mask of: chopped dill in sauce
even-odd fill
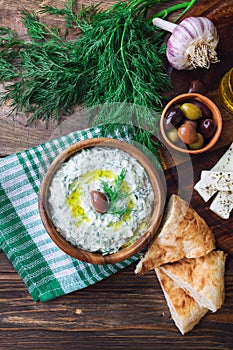
[[[58,230],[70,243],[86,250],[106,254],[114,253],[123,247],[131,244],[135,241],[145,232],[151,216],[154,205],[154,193],[147,174],[142,166],[132,157],[127,153],[121,150],[104,147],[95,147],[78,153],[67,161],[56,173],[51,183],[49,200],[51,219]],[[90,199],[90,191],[98,190],[111,197],[109,210],[103,214],[96,212],[94,209]]]

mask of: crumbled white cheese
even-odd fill
[[[211,170],[214,171],[226,171],[230,172],[233,171],[233,143],[232,143],[228,150],[225,153],[215,165]],[[203,199],[206,203],[217,191],[218,190],[210,189],[206,189],[203,185],[202,187],[203,180],[202,176],[201,179],[195,184],[194,188],[199,194]]]
[[[224,191],[233,191],[233,172],[221,171],[211,171],[203,170],[201,176],[201,180],[200,188],[213,190]]]
[[[233,193],[231,192],[221,192],[220,190],[216,196],[211,204],[210,209],[214,212],[219,216],[224,219],[229,219],[231,211],[232,211],[233,207]]]
[[[203,199],[206,202],[217,193],[217,194],[210,206],[211,210],[224,219],[228,219],[233,208],[233,142],[230,147],[210,171],[202,171],[200,180],[195,184],[194,188],[199,194]]]
[[[194,188],[199,194],[205,202],[208,202],[211,197],[218,191],[214,189],[205,188],[204,185],[202,188],[202,178],[194,187]]]

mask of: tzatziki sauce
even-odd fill
[[[146,172],[142,165],[134,158],[126,152],[120,149],[107,147],[93,147],[84,149],[73,156],[58,169],[53,177],[49,187],[48,197],[49,213],[51,219],[57,230],[67,241],[80,248],[93,252],[97,252],[103,255],[114,253],[122,248],[131,244],[141,237],[147,228],[154,208],[154,194],[153,189]],[[123,169],[125,170],[125,175],[120,187],[115,206],[120,209],[118,213],[111,212],[111,210],[101,213],[97,212],[93,206],[90,195],[91,191],[99,191],[104,193],[104,183],[113,188]]]

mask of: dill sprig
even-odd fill
[[[23,24],[27,30],[28,40],[21,39],[9,28],[0,28],[0,78],[2,82],[6,82],[4,91],[0,94],[0,104],[10,100],[11,111],[23,111],[30,114],[29,123],[34,122],[40,118],[48,122],[51,117],[59,122],[61,115],[71,113],[74,105],[79,103],[85,106],[94,108],[99,105],[103,107],[90,121],[91,125],[103,124],[106,136],[120,124],[129,124],[136,127],[135,138],[140,141],[150,149],[156,153],[156,148],[150,137],[157,129],[157,123],[162,107],[164,97],[171,87],[169,79],[164,69],[165,47],[162,43],[161,31],[146,22],[148,11],[159,2],[166,2],[166,0],[138,0],[120,1],[106,10],[101,10],[100,5],[86,7],[82,6],[78,12],[75,0],[68,0],[62,9],[51,6],[43,6],[41,12],[53,16],[60,16],[64,18],[65,29],[64,33],[56,27],[51,27],[40,21],[37,14],[24,9],[21,12]],[[127,103],[129,107],[127,113],[121,113]],[[184,3],[184,8],[189,6],[197,0]],[[113,108],[114,103],[118,103],[119,109]],[[177,7],[173,6],[172,11]],[[165,17],[164,12],[161,16]]]
[[[2,82],[9,81],[14,79],[18,77],[17,70],[17,62],[19,58],[19,53],[22,48],[23,44],[23,40],[20,39],[10,28],[6,28],[0,27],[0,79]]]
[[[104,181],[101,181],[102,187],[103,185],[103,190],[107,197],[110,205],[108,211],[106,212],[110,214],[122,216],[132,211],[132,209],[127,206],[125,207],[119,207],[119,201],[124,198],[128,197],[129,193],[122,191],[121,187],[127,172],[127,170],[126,169],[122,169],[120,173],[115,180],[113,184],[110,184]]]

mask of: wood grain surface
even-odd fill
[[[215,148],[207,155],[193,156],[188,163],[177,154],[176,161],[182,165],[178,168],[165,165],[173,163],[171,155],[164,149],[162,150],[168,187],[168,195],[177,191],[178,187],[182,187],[184,197],[191,195],[191,204],[201,215],[206,217],[218,240],[218,247],[229,251],[226,264],[225,285],[226,296],[224,306],[215,313],[209,312],[193,330],[184,336],[180,335],[171,318],[161,289],[153,271],[141,277],[134,274],[135,264],[92,286],[46,303],[33,302],[23,282],[4,254],[0,251],[0,350],[10,349],[54,349],[58,350],[73,349],[163,349],[233,349],[233,276],[232,241],[233,221],[224,222],[208,211],[208,207],[192,189],[193,182],[199,179],[201,169],[213,166],[233,139],[231,116],[223,109],[219,100],[217,85],[223,71],[219,72],[217,64],[213,69],[214,81],[213,86],[206,81],[208,88],[207,95],[212,98],[221,109],[224,121],[224,127],[222,136]],[[5,156],[38,144],[47,140],[53,135],[57,125],[50,123],[48,130],[41,121],[35,126],[25,127],[27,118],[22,112],[8,116],[9,106],[3,106],[0,110],[0,156]],[[223,39],[227,42],[222,53],[227,52],[226,57],[232,57],[232,16],[233,0],[222,1],[218,0],[199,0],[189,13],[193,15],[206,15],[212,17],[221,32],[229,28]],[[63,0],[30,1],[26,0],[0,0],[0,26],[10,26],[24,37],[25,31],[20,21],[19,8],[38,10],[41,4],[64,4]],[[181,78],[171,69],[171,78],[176,85],[174,94],[181,90],[186,91],[192,76]],[[102,6],[106,7],[117,1],[103,1]],[[177,172],[184,174],[181,181],[178,185]],[[227,70],[224,59],[220,61],[222,69]],[[100,2],[87,0],[79,3],[87,4]],[[171,1],[167,5],[171,5],[182,1]],[[56,24],[62,25],[59,19]],[[163,8],[163,4],[156,9]]]

